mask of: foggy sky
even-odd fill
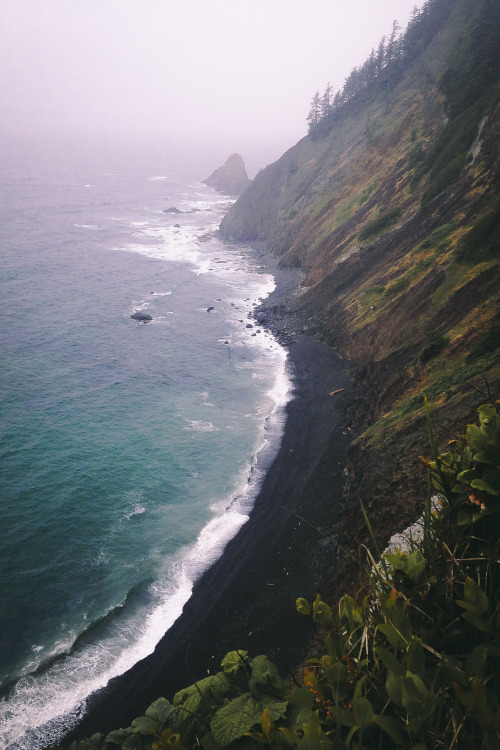
[[[274,159],[307,133],[306,119],[315,90],[323,91],[329,81],[336,92],[352,68],[362,63],[384,35],[389,35],[395,18],[404,29],[416,0],[0,0],[0,136],[5,141],[9,135],[46,136],[137,138],[153,141],[166,139],[182,148],[211,149],[227,155],[238,150],[255,169]]]

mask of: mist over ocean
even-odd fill
[[[37,150],[17,148],[1,157],[0,189],[1,349],[0,394],[1,505],[0,566],[0,747],[35,750],[57,740],[84,713],[86,696],[148,654],[180,613],[194,583],[246,520],[264,473],[278,449],[290,387],[284,348],[248,318],[254,306],[271,292],[275,283],[250,249],[224,244],[213,234],[232,200],[199,183],[206,168],[179,171],[177,159],[135,151]],[[145,324],[129,317],[139,309],[154,318]],[[164,213],[173,206],[182,213]]]

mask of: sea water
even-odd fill
[[[35,750],[59,739],[83,715],[87,696],[149,654],[181,612],[195,582],[247,519],[265,470],[278,449],[290,387],[285,350],[250,318],[253,308],[274,289],[274,281],[249,248],[225,244],[216,236],[217,225],[234,200],[200,183],[205,174],[183,174],[168,155],[133,152],[15,148],[2,156],[0,186],[1,353],[0,392],[0,519],[0,747]],[[139,310],[153,318],[146,323],[131,318]]]

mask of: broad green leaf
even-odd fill
[[[467,438],[470,445],[473,451],[475,452],[479,451],[482,447],[485,439],[479,427],[473,425],[469,425],[467,432]]]
[[[493,496],[497,496],[500,495],[500,491],[494,488],[484,480],[479,478],[475,479],[471,482],[471,486],[475,489],[479,489]]]
[[[375,647],[374,652],[381,660],[384,665],[388,671],[392,671],[397,675],[403,675],[403,666],[394,654],[390,651],[382,647]]]
[[[276,700],[275,696],[268,695],[264,695],[261,700],[262,708],[267,710],[272,721],[277,721],[278,719],[283,717],[286,713],[288,705],[288,702],[284,700]]]
[[[411,631],[407,637],[391,623],[385,623],[378,626],[378,628],[386,637],[391,645],[396,648],[407,648],[409,644],[409,640],[411,637]]]
[[[427,562],[420,550],[416,550],[409,556],[408,561],[407,572],[409,576],[412,580],[416,580],[425,570]]]
[[[345,595],[341,601],[341,613],[346,615],[350,625],[351,632],[355,630],[357,626],[363,624],[363,619],[357,607],[357,603],[352,597]]]
[[[279,731],[283,734],[292,745],[298,745],[300,741],[297,734],[287,727],[279,727]]]
[[[339,705],[336,710],[336,714],[337,722],[339,722],[344,726],[350,727],[354,727],[355,723],[354,718],[351,712],[347,709]]]
[[[407,676],[402,679],[402,699],[403,705],[407,712],[409,718],[415,719],[421,717],[424,709],[423,704],[427,697],[428,692],[421,678],[417,675],[407,672]]]
[[[383,715],[377,715],[377,714],[372,717],[372,722],[376,724],[398,745],[404,746],[407,742],[408,738],[404,730],[404,725],[402,722],[395,718]]]
[[[250,693],[246,693],[234,699],[217,711],[211,721],[210,727],[216,743],[223,747],[225,747],[235,740],[240,738],[254,726],[252,725],[259,724],[263,711],[262,703],[254,699]]]
[[[407,666],[409,671],[421,677],[424,675],[425,669],[425,652],[418,639],[414,638],[413,639],[407,652],[406,659]]]
[[[465,690],[459,685],[455,684],[454,687],[455,692],[461,704],[467,709],[471,711],[475,708],[476,704],[476,700],[474,696],[470,690]]]
[[[213,697],[215,703],[220,703],[225,696],[230,692],[231,687],[227,677],[224,673],[217,673],[217,674],[206,678],[178,692],[174,697],[173,704],[179,709],[178,720],[182,723],[198,710],[201,702],[205,697]]]
[[[386,687],[387,693],[389,697],[395,704],[399,706],[403,706],[403,699],[402,695],[403,689],[403,678],[395,673],[396,672],[389,671],[387,675],[386,682]]]
[[[464,599],[456,602],[462,607],[475,614],[484,615],[488,608],[488,598],[482,589],[474,580],[467,576],[464,586]]]
[[[300,744],[301,750],[322,750],[323,748],[326,750],[332,750],[332,744],[329,737],[322,730],[318,712],[314,712],[313,719],[310,723],[301,725],[304,736]]]
[[[252,674],[249,683],[250,691],[255,698],[260,699],[261,694],[283,695],[286,690],[286,686],[279,673],[275,665],[264,655],[260,655],[251,660],[251,664]]]
[[[490,404],[485,404],[480,406],[477,410],[480,416],[480,420],[486,419],[495,421],[497,414],[496,410],[494,406]]]
[[[390,565],[396,570],[400,570],[406,573],[408,568],[408,555],[401,553],[390,554],[392,553],[384,553],[383,557],[389,565]]]
[[[147,716],[143,716],[137,718],[132,721],[132,727],[134,731],[139,733],[143,735],[150,735],[154,736],[157,732],[158,728],[157,722],[153,719]]]
[[[360,697],[352,702],[352,710],[354,714],[356,724],[362,728],[368,725],[371,721],[374,715],[374,711],[371,702],[365,697]]]
[[[492,466],[498,466],[498,451],[490,450],[490,454],[484,451],[474,454],[474,460],[480,463],[488,464]]]
[[[221,665],[225,674],[236,674],[248,661],[248,652],[244,650],[240,651],[232,651],[226,654],[221,663]]]
[[[296,601],[296,608],[298,612],[307,616],[310,615],[311,609],[309,602],[304,598],[298,598]]]
[[[321,624],[327,624],[331,622],[333,618],[332,610],[330,608],[326,603],[322,601],[319,594],[318,594],[313,604],[313,618],[314,622]]]
[[[468,611],[462,614],[462,618],[471,624],[475,627],[482,632],[492,633],[494,632],[492,624],[490,620],[486,618],[477,616]]]
[[[310,689],[305,687],[296,687],[291,693],[289,698],[288,707],[292,722],[300,726],[302,723],[311,721],[312,709],[315,701],[314,699],[314,695]]]
[[[122,750],[150,750],[152,745],[151,737],[143,736],[139,734],[134,734],[124,741],[122,746]]]
[[[428,697],[428,691],[423,681],[420,676],[409,671],[408,670],[404,679],[404,685],[410,695],[410,693],[417,699],[423,701]]]
[[[449,657],[444,657],[440,665],[444,669],[451,680],[451,682],[454,682],[460,685],[466,686],[468,682],[464,672],[460,667],[459,663],[455,661]]]
[[[169,701],[164,698],[159,698],[152,704],[149,707],[146,711],[146,716],[156,721],[161,724],[165,724],[175,711],[175,707],[170,704]]]
[[[100,733],[96,733],[89,738],[84,740],[78,745],[79,749],[84,750],[101,750],[104,746],[105,739],[105,735]]]
[[[488,647],[484,644],[480,644],[474,648],[467,658],[465,669],[467,677],[471,679],[475,677],[483,678],[486,676],[486,672],[488,653]]]
[[[117,745],[121,746],[124,741],[134,733],[131,727],[127,727],[129,728],[115,730],[110,733],[106,736],[106,743],[113,743]]]

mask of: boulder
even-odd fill
[[[153,319],[152,316],[144,312],[140,311],[137,311],[130,315],[132,319],[140,321],[149,321]]]
[[[174,206],[163,210],[164,213],[178,214],[183,213],[181,210]]]

